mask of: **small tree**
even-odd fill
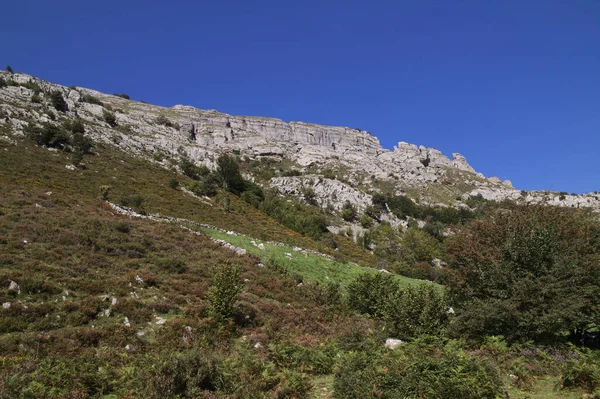
[[[234,307],[235,303],[238,299],[243,287],[241,279],[241,268],[237,265],[225,263],[218,266],[210,288],[208,293],[209,309],[209,315],[218,321],[230,320],[234,315]]]
[[[233,193],[238,195],[245,190],[245,183],[240,171],[237,161],[231,156],[224,154],[219,157],[217,161],[218,166],[217,171],[218,174],[221,178],[224,188]]]
[[[69,110],[67,104],[62,95],[59,91],[55,91],[51,92],[50,97],[52,103],[55,109],[61,112],[65,112]]]
[[[6,71],[12,74],[14,74],[14,72],[13,68],[9,65],[6,66]]]

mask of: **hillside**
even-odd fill
[[[27,75],[1,72],[0,91],[0,398],[445,398],[590,398],[600,395],[598,332],[600,324],[600,229],[596,194],[521,192],[504,182],[477,174],[458,153],[451,160],[435,150],[401,143],[392,151],[383,149],[376,138],[365,131],[254,117],[239,117],[182,106],[163,108],[83,88],[63,87]]]

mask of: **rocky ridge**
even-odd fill
[[[177,161],[184,153],[196,163],[212,166],[219,153],[226,152],[235,153],[245,159],[273,158],[289,160],[295,169],[305,174],[298,177],[274,177],[269,184],[283,193],[303,197],[303,190],[312,186],[316,202],[323,207],[329,203],[338,210],[346,200],[362,210],[371,203],[370,191],[391,187],[398,193],[407,193],[419,202],[458,206],[470,196],[481,195],[487,199],[499,200],[508,199],[528,203],[541,203],[558,206],[585,207],[600,210],[600,195],[593,193],[582,195],[569,195],[541,191],[523,192],[512,187],[512,183],[493,177],[486,178],[472,168],[461,154],[455,153],[449,158],[436,149],[400,142],[391,150],[383,148],[376,137],[365,131],[343,127],[325,126],[301,122],[286,122],[273,118],[238,116],[181,105],[168,108],[151,105],[80,87],[67,87],[47,82],[26,74],[0,72],[0,78],[9,83],[0,89],[0,132],[6,136],[12,134],[20,135],[29,121],[55,123],[63,117],[83,119],[87,125],[87,132],[94,140],[117,146],[126,151],[151,159],[161,159],[164,166],[173,166],[168,160]],[[53,109],[49,102],[49,94],[52,90],[60,92],[67,103],[68,111],[63,114]],[[107,108],[114,110],[117,127],[111,126],[102,118]],[[90,102],[90,97],[99,100],[103,105]],[[328,170],[332,176],[322,177]]]

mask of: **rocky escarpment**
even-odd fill
[[[27,75],[2,72],[0,76],[6,83],[0,90],[0,127],[11,134],[21,135],[28,122],[60,123],[61,118],[81,118],[86,122],[88,134],[95,140],[118,146],[125,151],[153,159],[160,159],[168,167],[170,160],[176,162],[184,152],[196,163],[212,166],[219,153],[231,152],[247,159],[267,157],[289,160],[297,170],[310,174],[322,175],[330,170],[337,180],[343,180],[355,193],[350,196],[360,210],[369,204],[369,197],[365,189],[374,191],[391,187],[398,193],[408,192],[418,201],[456,205],[457,197],[480,194],[489,199],[511,199],[568,206],[583,206],[600,209],[600,201],[594,194],[564,198],[557,193],[530,192],[525,197],[508,182],[495,178],[486,178],[474,170],[462,155],[455,153],[449,158],[436,149],[401,142],[391,150],[383,148],[376,137],[365,131],[343,127],[324,126],[300,122],[287,122],[272,118],[236,116],[182,105],[166,108],[138,102],[80,87],[68,88]],[[314,187],[323,187],[317,198],[334,193],[343,204],[347,192],[329,181]],[[50,104],[50,95],[52,91],[61,93],[69,108],[65,113],[55,111]],[[272,182],[281,192],[290,193],[303,185],[296,181],[281,179]],[[116,126],[109,125],[103,116],[110,110],[114,111]]]

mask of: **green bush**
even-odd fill
[[[81,97],[81,101],[88,103],[97,105],[104,106],[104,104],[101,100],[94,96],[87,94],[86,94]]]
[[[503,393],[502,382],[497,369],[490,363],[468,354],[450,344],[444,347],[418,344],[404,344],[392,351],[386,351],[382,353],[350,352],[344,355],[338,360],[334,376],[334,397],[340,399],[361,398],[468,399],[495,399]]]
[[[217,173],[221,179],[225,188],[229,191],[239,196],[245,189],[245,182],[240,172],[239,165],[235,159],[227,154],[222,154],[217,160]]]
[[[125,193],[120,197],[119,204],[125,207],[129,207],[139,211],[143,209],[143,205],[146,200],[144,196],[137,194],[129,193]]]
[[[348,200],[344,204],[340,215],[344,220],[349,222],[354,220],[357,216],[356,206],[352,205]]]
[[[50,123],[44,123],[41,127],[31,123],[25,128],[25,135],[39,145],[56,148],[65,148],[71,144],[71,138],[68,132],[61,128]]]
[[[11,74],[14,74],[14,72],[13,68],[9,65],[7,65],[5,69],[5,70]]]
[[[183,174],[195,180],[199,180],[204,177],[208,176],[210,172],[209,168],[203,165],[197,166],[191,161],[187,155],[183,155],[180,159],[179,166]]]
[[[130,98],[131,97],[127,94],[123,93],[118,94],[120,93],[116,93],[112,95],[123,98],[129,100]]]
[[[103,117],[104,121],[108,123],[111,127],[113,127],[117,126],[116,116],[115,113],[105,109],[104,111],[103,109]]]
[[[562,367],[560,379],[560,385],[561,389],[567,389],[580,388],[585,390],[590,393],[594,392],[600,385],[600,367],[596,361],[585,356],[578,360],[569,361]]]
[[[217,195],[217,188],[215,184],[213,184],[209,181],[193,181],[195,182],[186,183],[184,187],[196,195],[201,196],[207,196],[211,197]]]
[[[238,265],[234,265],[229,263],[223,263],[218,266],[212,281],[208,294],[209,313],[211,317],[218,321],[222,321],[233,318],[234,314],[234,306],[238,299],[243,287],[243,283],[240,278],[241,274],[241,269]]]
[[[166,116],[162,115],[161,115],[156,118],[155,123],[161,125],[172,128],[174,128],[176,125],[169,120]]]
[[[50,99],[52,104],[55,109],[61,112],[65,112],[68,111],[68,107],[66,102],[63,97],[62,93],[59,92],[61,91],[54,91],[50,93]]]

